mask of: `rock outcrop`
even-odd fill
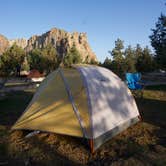
[[[11,47],[14,43],[20,47],[24,49],[27,45],[27,40],[23,38],[19,39],[15,39],[9,40],[9,46]]]
[[[9,43],[7,38],[0,34],[0,54],[1,56],[3,52],[9,47]]]
[[[54,28],[49,31],[39,36],[36,35],[31,37],[28,41],[25,50],[28,52],[35,48],[43,48],[49,44],[53,45],[56,49],[59,56],[64,56],[69,49],[74,45],[75,45],[81,56],[84,61],[87,56],[88,56],[89,61],[93,59],[94,60],[96,61],[97,59],[95,55],[92,51],[88,43],[86,33],[80,33],[76,32],[70,33],[60,29]]]
[[[23,48],[27,52],[31,51],[32,49],[39,48],[43,48],[50,44],[54,46],[56,49],[58,56],[62,57],[66,55],[67,52],[74,44],[75,46],[79,52],[83,60],[85,60],[88,56],[88,61],[94,60],[97,61],[96,55],[93,53],[88,43],[87,37],[86,33],[80,33],[76,32],[70,33],[60,29],[54,28],[49,31],[43,34],[38,36],[36,35],[33,36],[27,40],[25,39],[21,39],[7,40],[4,36],[0,35],[0,54],[4,52],[7,48],[12,46],[15,43],[19,46]]]

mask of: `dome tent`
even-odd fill
[[[124,82],[117,76],[109,70],[101,67],[86,65],[81,65],[68,69],[60,68],[49,74],[41,84],[30,103],[22,115],[17,121],[12,128],[14,130],[20,129],[37,130],[51,132],[85,138],[90,141],[90,147],[92,152],[105,142],[125,129],[139,121],[139,113],[134,99]]]

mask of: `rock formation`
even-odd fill
[[[0,54],[1,56],[3,52],[9,47],[9,43],[7,38],[0,34]]]
[[[20,39],[15,39],[9,40],[9,46],[11,47],[14,43],[20,47],[24,49],[27,45],[27,40],[22,38]]]
[[[88,61],[93,60],[97,61],[96,55],[93,53],[88,43],[86,33],[80,33],[76,32],[70,33],[60,29],[54,28],[49,31],[39,36],[35,35],[29,38],[28,40],[24,39],[7,40],[4,36],[0,35],[0,54],[7,48],[11,46],[15,43],[19,46],[23,48],[27,52],[31,51],[32,49],[39,48],[43,48],[47,46],[49,44],[54,45],[52,46],[56,48],[58,55],[58,56],[63,57],[72,46],[75,45],[75,46],[79,52],[83,60],[85,60],[87,57],[88,55]]]
[[[49,31],[39,36],[33,36],[28,40],[26,48],[25,48],[27,52],[28,52],[35,48],[42,48],[48,45],[49,44],[53,45],[56,49],[59,56],[64,56],[69,49],[74,45],[75,45],[81,56],[84,61],[87,56],[90,58],[88,58],[89,60],[94,59],[92,60],[97,60],[96,56],[95,55],[92,51],[88,43],[86,33],[80,33],[76,32],[70,33],[60,29],[54,28]]]

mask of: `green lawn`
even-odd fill
[[[20,131],[10,132],[10,128],[24,110],[34,94],[31,91],[12,93],[7,94],[6,98],[0,100],[0,165],[51,165],[112,165],[116,166],[123,165],[166,165],[166,86],[155,86],[149,87],[143,92],[143,98],[136,98],[136,101],[143,120],[107,142],[92,155],[91,155],[83,142],[79,139],[67,136],[64,136],[55,134],[41,133],[29,139],[25,139],[24,136],[28,133],[25,131]]]

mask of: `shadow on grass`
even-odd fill
[[[7,93],[5,98],[1,100],[0,101],[0,125],[13,125],[20,116],[27,106],[33,96],[33,93],[31,92],[27,92],[17,91],[13,92],[15,91],[8,93]]]
[[[136,99],[138,107],[142,116],[144,122],[151,124],[158,127],[159,128],[154,131],[155,136],[158,138],[157,144],[161,145],[165,147],[166,147],[166,114],[166,101],[155,100],[151,99],[146,99],[140,100],[142,99]]]
[[[143,121],[160,127],[165,128],[166,128],[166,101],[163,101],[151,99],[147,99],[143,98],[143,99],[136,98],[136,102],[140,113],[143,119]]]
[[[148,86],[144,88],[147,90],[153,90],[156,91],[154,90],[161,91],[166,91],[166,85],[151,85],[153,86]]]
[[[61,135],[48,133],[39,133],[38,135],[28,138],[24,138],[28,131],[14,131],[10,134],[8,144],[8,151],[9,159],[15,159],[16,161],[19,160],[26,162],[28,161],[29,165],[51,165],[49,166],[56,165],[83,165],[88,159],[88,155],[86,156],[84,155],[89,153],[88,152],[85,147],[84,144],[84,140],[68,136]]]

